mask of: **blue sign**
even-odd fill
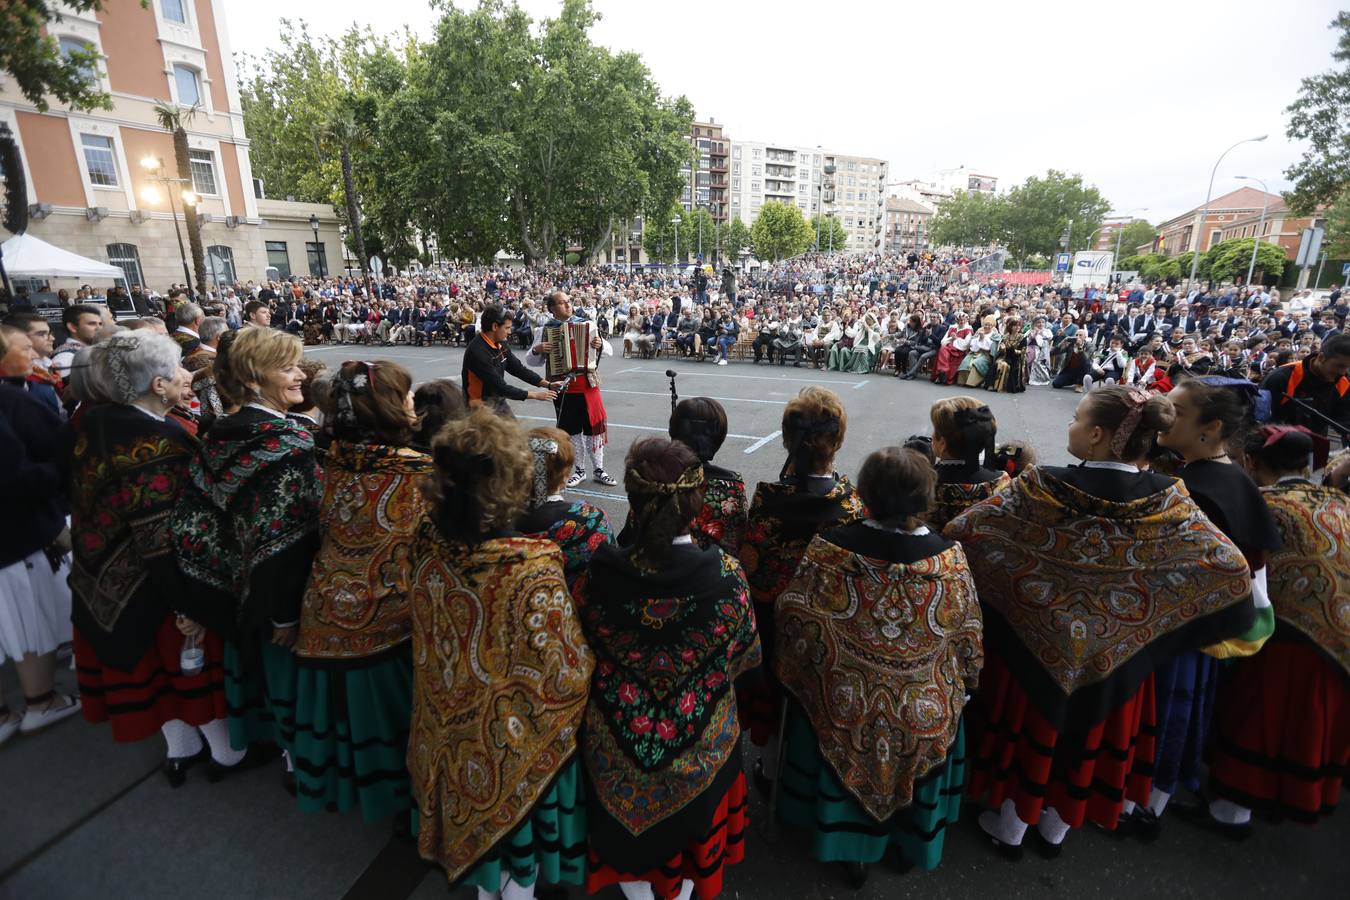
[[[1343,264],[1342,275],[1343,277],[1350,278],[1350,263]]]
[[[1056,272],[1065,272],[1069,271],[1071,263],[1071,255],[1068,253],[1061,253],[1057,255]]]

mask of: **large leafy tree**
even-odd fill
[[[1002,235],[1002,221],[1004,217],[1005,201],[985,193],[968,193],[962,192],[942,201],[932,219],[929,229],[929,238],[932,243],[940,246],[961,247],[984,247],[1000,242]]]
[[[722,226],[720,232],[720,247],[723,258],[733,264],[739,261],[740,253],[752,249],[753,241],[750,230],[739,218],[735,217]]]
[[[1325,247],[1330,259],[1350,259],[1350,186],[1326,209],[1326,226]]]
[[[1088,249],[1093,234],[1103,221],[1111,206],[1095,187],[1084,185],[1081,175],[1070,175],[1051,169],[1043,177],[1031,176],[1022,184],[1014,187],[1003,199],[1001,226],[1003,239],[1015,260],[1021,260],[1033,253],[1051,255],[1061,249],[1060,240],[1073,221],[1068,251]]]
[[[1288,138],[1308,142],[1303,157],[1285,171],[1285,177],[1293,182],[1293,189],[1285,194],[1286,200],[1296,213],[1306,215],[1320,205],[1332,203],[1350,187],[1350,11],[1341,11],[1329,26],[1340,33],[1332,57],[1338,65],[1331,70],[1302,80],[1297,99],[1286,109],[1290,116],[1287,131]]]
[[[1234,281],[1245,278],[1251,261],[1254,237],[1230,239],[1217,244],[1206,253],[1204,260],[1209,263],[1209,278],[1215,281]],[[1277,280],[1283,272],[1287,259],[1285,250],[1280,245],[1262,241],[1257,248],[1256,269]]]
[[[1123,258],[1136,254],[1137,248],[1146,244],[1151,244],[1157,235],[1157,231],[1148,221],[1138,220],[1129,223],[1122,228],[1119,235],[1119,241],[1120,253]],[[1112,242],[1113,249],[1116,243],[1114,236]]]
[[[193,185],[190,162],[189,145],[186,128],[198,110],[198,106],[184,107],[162,102],[154,107],[155,118],[160,126],[172,134],[175,153],[175,165],[177,172],[177,183],[183,185],[184,195]],[[207,292],[207,280],[204,248],[201,233],[201,224],[196,202],[187,202],[186,195],[183,202],[185,226],[187,232],[199,297],[205,297]]]
[[[810,224],[813,235],[813,246],[820,251],[827,252],[831,249],[842,250],[847,248],[848,233],[837,216],[823,216],[818,215],[811,217]]]
[[[750,230],[755,256],[763,260],[775,261],[803,253],[813,244],[815,234],[798,207],[794,205],[771,200],[763,205]]]

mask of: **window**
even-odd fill
[[[236,279],[236,273],[232,250],[229,246],[217,245],[207,247],[208,264],[213,278],[217,286],[232,284]]]
[[[739,176],[741,173],[741,163],[737,162],[733,164],[733,175]]]
[[[761,192],[762,188],[761,182],[752,180],[750,184],[750,190],[756,193]]]
[[[325,277],[328,273],[325,247],[323,242],[306,242],[307,257],[310,276]]]
[[[214,195],[218,194],[214,165],[214,155],[211,150],[189,150],[190,167],[193,187],[194,191],[200,195]]]
[[[733,145],[732,152],[734,158],[739,159],[741,156],[741,147],[739,146]]]
[[[62,56],[68,60],[75,54],[85,54],[94,52],[94,48],[87,41],[74,37],[64,36],[59,39],[59,49]],[[87,62],[80,65],[79,69],[86,82],[93,84],[97,82],[97,70],[92,62]]]
[[[760,158],[762,154],[761,148],[753,148],[752,154],[754,158]]]
[[[183,0],[161,0],[161,4],[163,17],[167,20],[182,24],[186,24],[187,20],[185,8]]]
[[[280,279],[290,279],[291,273],[286,242],[278,241],[266,241],[265,246],[269,266],[276,268]]]
[[[176,63],[173,68],[179,105],[184,106],[200,105],[201,97],[197,72],[192,68]]]
[[[117,187],[118,183],[117,167],[113,150],[113,138],[105,136],[90,134],[80,134],[90,182],[93,186],[108,187]]]
[[[762,167],[758,165],[752,166],[752,170],[751,174],[757,176],[762,174]]]
[[[706,156],[702,156],[699,161],[699,165],[700,169],[707,170],[711,167],[711,159]]]
[[[133,244],[117,243],[108,245],[106,249],[110,264],[117,266],[123,271],[125,279],[129,288],[140,287],[144,285],[137,247]]]

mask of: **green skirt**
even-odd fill
[[[574,754],[528,816],[459,880],[457,884],[477,887],[490,892],[501,891],[504,876],[521,886],[532,886],[537,880],[553,884],[583,885],[585,879],[587,855],[586,793],[579,755]],[[417,815],[414,809],[413,834],[418,832]]]
[[[238,646],[231,641],[224,644],[225,682],[224,686],[231,744],[236,751],[246,749],[251,742],[270,742],[287,751],[291,751],[294,737],[294,719],[296,680],[296,660],[290,649],[265,640],[261,645],[261,671],[250,671]]]
[[[777,812],[783,821],[812,831],[813,856],[821,862],[849,862],[872,863],[880,860],[889,844],[896,844],[907,859],[925,871],[935,869],[941,861],[945,828],[959,817],[965,773],[964,724],[960,725],[945,763],[915,784],[913,804],[896,812],[887,822],[878,823],[848,794],[829,765],[820,755],[814,730],[801,710],[794,705],[790,710],[786,730],[786,758],[780,774],[781,780]]]
[[[298,661],[293,752],[298,804],[304,811],[322,811],[331,805],[343,813],[358,805],[365,821],[376,821],[411,811],[411,798],[406,756],[413,686],[411,658],[407,647],[368,666],[341,669],[317,667]]]
[[[849,373],[864,374],[871,372],[875,359],[873,351],[866,349],[846,349],[836,345],[830,352],[827,361],[827,369]]]

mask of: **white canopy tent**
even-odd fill
[[[5,272],[12,278],[124,279],[124,271],[117,266],[80,256],[25,233],[12,237],[0,244]]]

